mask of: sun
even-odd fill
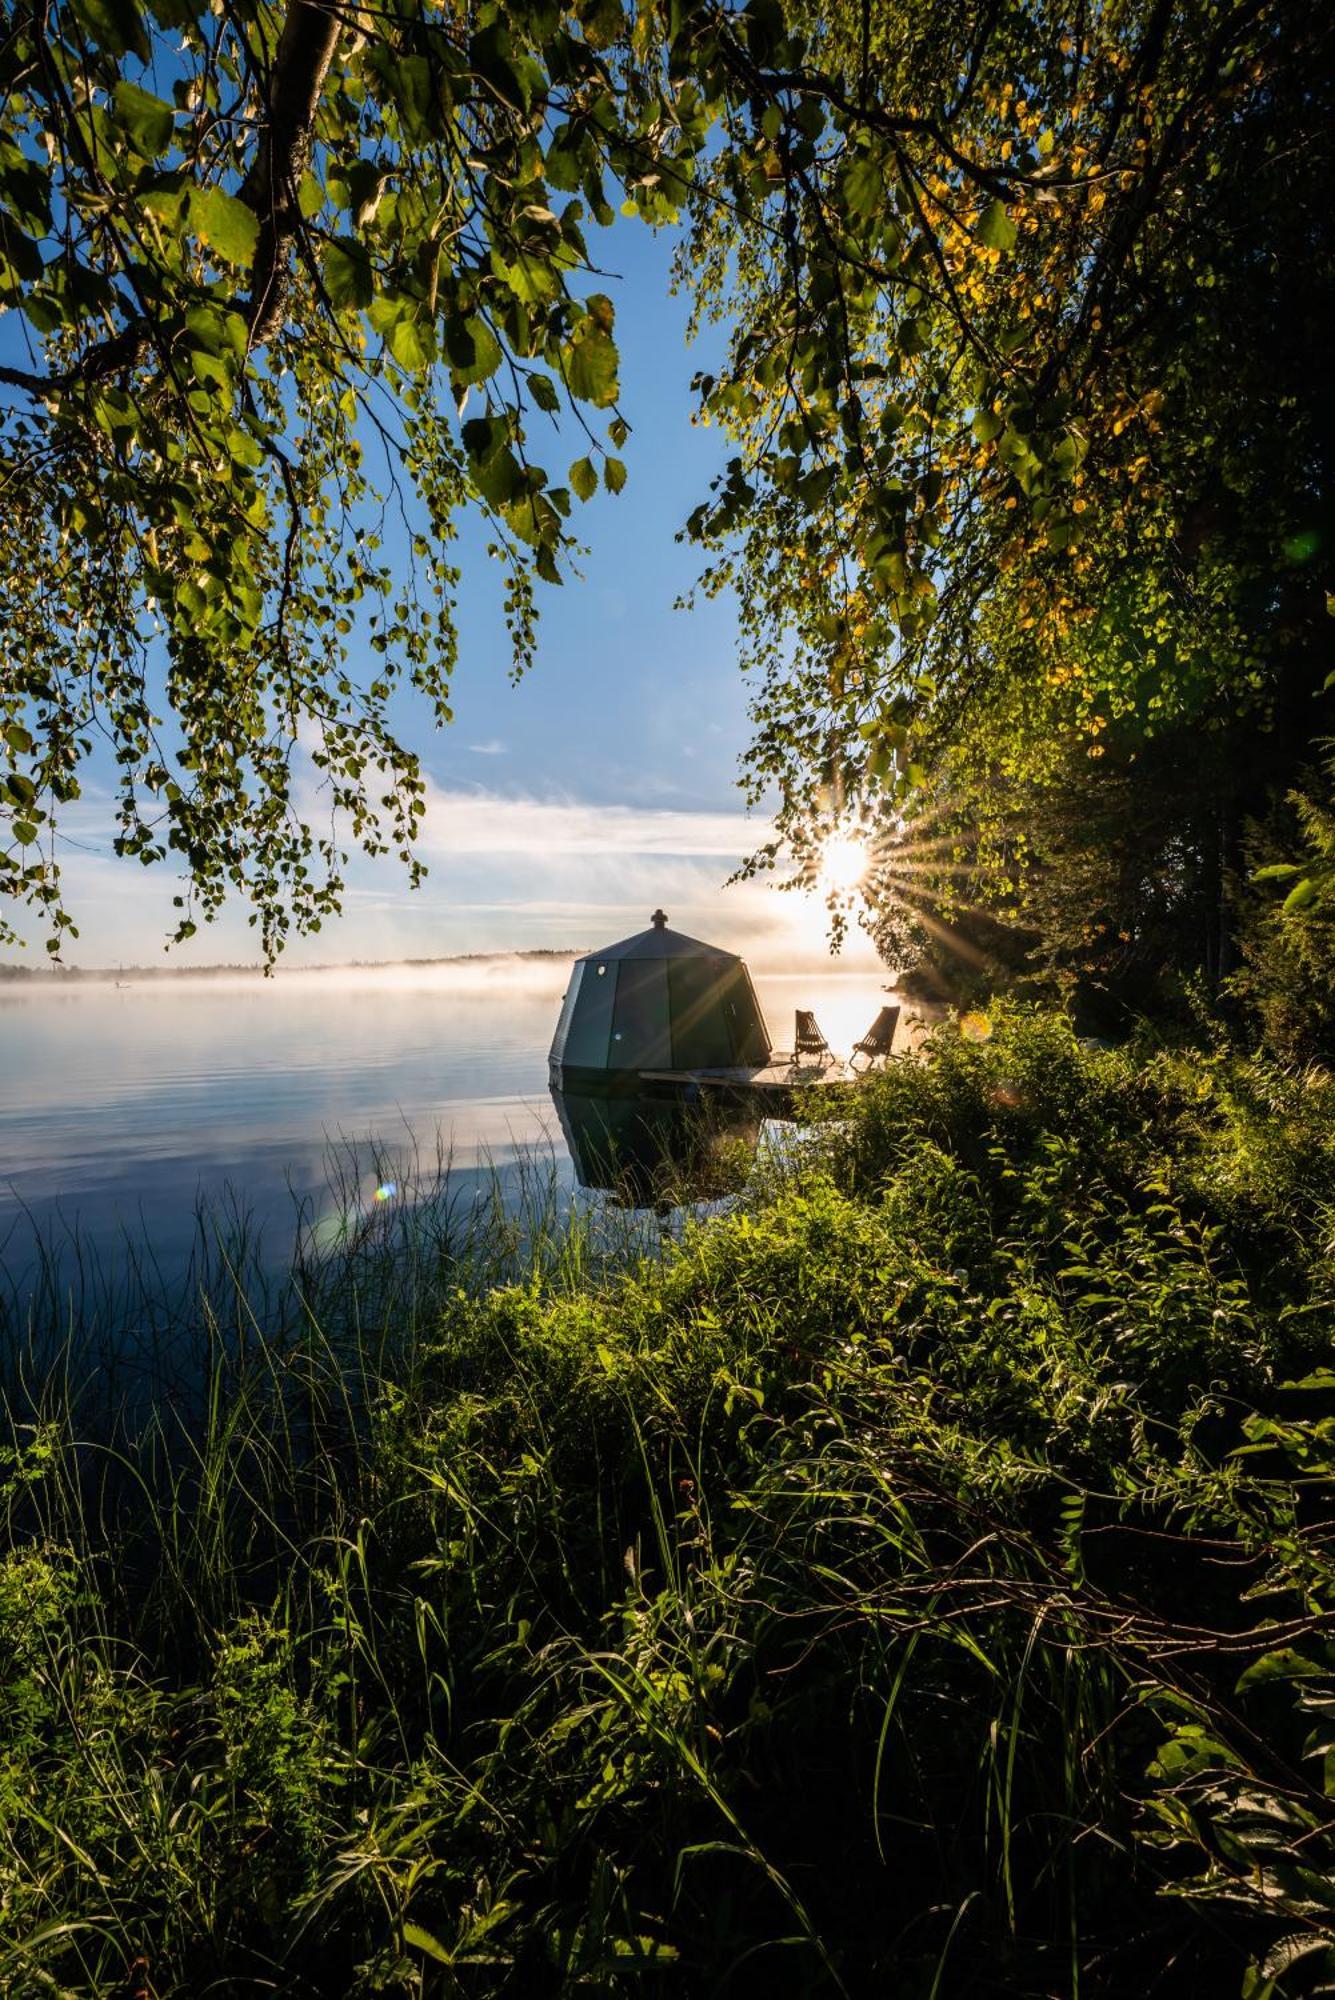
[[[870,858],[866,842],[854,834],[843,833],[831,835],[822,848],[816,887],[824,894],[846,895],[854,892],[862,885],[868,870]]]

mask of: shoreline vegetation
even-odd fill
[[[76,1312],[5,1343],[0,1496],[0,1990],[25,1995],[691,1995],[1304,1996],[1335,1978],[1335,1554],[1328,1507],[1335,1442],[1335,1078],[1248,1052],[1208,1025],[1194,1046],[1143,1028],[1117,1049],[1084,1044],[1061,1014],[1013,1005],[944,1022],[832,1119],[746,1176],[722,1211],[633,1232],[535,1193],[523,1214],[492,1208],[462,1235],[446,1202],[407,1239],[368,1236],[294,1287],[281,1325],[248,1296],[242,1265],[201,1280],[178,1336],[202,1360],[195,1393],[115,1416]]]

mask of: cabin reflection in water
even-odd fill
[[[763,1119],[758,1111],[635,1096],[612,1096],[564,1091],[554,1086],[551,1094],[580,1186],[609,1192],[615,1200],[628,1207],[675,1206],[686,1202],[719,1199],[736,1189],[748,1171],[758,1143]]]

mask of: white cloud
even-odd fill
[[[600,805],[569,798],[537,798],[482,791],[450,791],[433,785],[428,792],[422,849],[428,854],[556,857],[580,854],[600,857],[650,855],[717,859],[728,873],[771,834],[770,822],[735,811],[694,811],[625,805]]]
[[[430,787],[421,850],[431,872],[419,893],[411,893],[396,863],[352,855],[342,920],[327,923],[318,937],[292,941],[288,963],[424,958],[479,951],[588,948],[644,928],[656,904],[665,908],[674,927],[742,950],[754,966],[786,971],[825,961],[823,913],[813,898],[775,893],[772,877],[724,886],[741,861],[772,835],[769,820],[734,811],[688,811],[650,803],[598,805],[570,797],[506,796],[495,790]],[[66,853],[67,891],[83,935],[67,956],[76,964],[148,963],[157,959],[173,916],[174,868],[147,870],[88,851],[90,844]],[[232,901],[219,920],[170,955],[176,964],[254,960],[259,943],[242,907]],[[854,937],[842,963],[875,962],[866,941]]]
[[[508,745],[499,739],[492,738],[480,743],[472,743],[467,746],[471,754],[490,757],[508,755]]]

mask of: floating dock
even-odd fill
[[[646,1093],[669,1095],[685,1103],[723,1100],[731,1105],[749,1105],[767,1116],[781,1117],[789,1114],[797,1098],[810,1090],[846,1094],[858,1083],[859,1074],[843,1061],[820,1064],[789,1063],[680,1070],[649,1070],[640,1073],[640,1082]]]
[[[796,1011],[793,1048],[777,1054],[745,963],[736,955],[669,929],[664,911],[655,910],[648,929],[575,962],[549,1054],[549,1075],[553,1090],[598,1100],[638,1098],[685,1105],[709,1103],[760,1116],[786,1117],[805,1092],[847,1093],[858,1080],[856,1061],[872,1067],[890,1057],[899,1018],[899,1006],[886,1006],[847,1062],[833,1053],[810,1012]]]

